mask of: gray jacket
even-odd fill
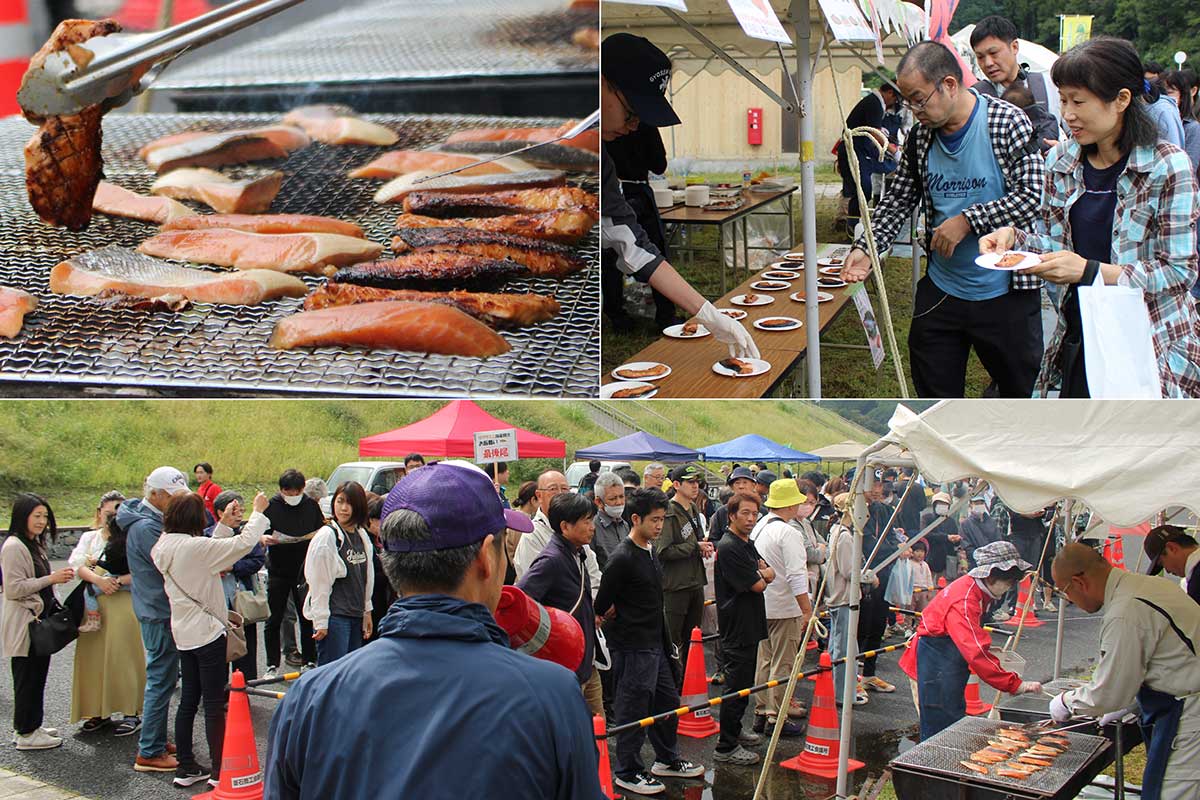
[[[29,643],[28,627],[43,611],[44,605],[40,592],[52,583],[52,575],[36,578],[33,558],[27,546],[14,535],[6,538],[0,550],[0,569],[3,575],[3,600],[0,618],[0,643],[5,657],[28,657]]]

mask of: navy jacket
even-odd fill
[[[162,576],[151,559],[150,553],[162,532],[162,516],[144,500],[139,498],[125,501],[117,509],[116,522],[127,534],[127,558],[132,578],[131,590],[135,615],[139,621],[169,623],[171,616],[169,602],[165,592]]]
[[[265,772],[265,797],[269,800],[375,800],[379,798],[469,798],[473,800],[604,800],[598,781],[598,758],[589,713],[575,677],[561,666],[510,650],[508,638],[484,606],[441,595],[422,595],[398,599],[382,622],[382,637],[332,663],[307,673],[289,688],[271,720]]]
[[[544,605],[560,609],[569,613],[574,609],[574,617],[582,629],[584,641],[584,657],[575,673],[580,683],[587,681],[593,672],[595,624],[589,573],[579,551],[559,534],[553,534],[549,541],[516,585],[533,599]],[[581,579],[583,584],[582,599],[580,590]]]

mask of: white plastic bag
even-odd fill
[[[1082,323],[1086,375],[1090,396],[1097,399],[1161,399],[1161,387],[1152,338],[1151,325],[1142,290],[1137,288],[1105,285],[1102,274],[1098,273],[1092,286],[1080,285],[1077,290]]]

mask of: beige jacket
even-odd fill
[[[3,601],[0,613],[0,643],[5,657],[28,657],[29,644],[28,625],[42,613],[44,604],[39,592],[52,583],[52,575],[35,578],[35,565],[31,554],[26,545],[15,536],[7,536],[0,550],[0,568],[3,574]]]

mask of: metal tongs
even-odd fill
[[[102,105],[111,108],[122,105],[149,87],[170,62],[184,53],[235,32],[297,4],[304,0],[236,0],[193,19],[160,31],[138,34],[118,33],[97,37],[49,55],[40,69],[31,70],[18,94],[19,106],[28,113],[46,116],[73,115],[90,106]]]
[[[597,126],[600,121],[600,110],[598,109],[560,136],[543,142],[537,142],[515,150],[471,163],[457,168],[447,170],[411,181],[414,186],[431,180],[513,156],[547,145],[574,138],[593,127]]]

